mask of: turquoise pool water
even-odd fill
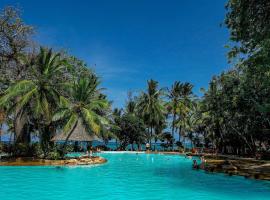
[[[103,165],[87,167],[0,167],[0,200],[81,200],[85,200],[89,199],[100,200],[108,199],[117,200],[126,200],[141,199],[150,200],[169,199],[194,200],[198,199],[203,200],[266,200],[270,200],[270,183],[262,181],[250,180],[240,177],[231,177],[221,174],[208,174],[202,171],[191,170],[191,161],[180,156],[166,155],[138,154],[124,154],[102,154],[102,156],[108,159],[108,163]]]

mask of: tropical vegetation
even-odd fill
[[[77,126],[83,126],[89,134],[93,134],[103,139],[106,145],[109,141],[115,141],[119,150],[142,150],[144,144],[149,143],[153,150],[157,150],[157,143],[161,143],[162,149],[178,150],[185,151],[191,148],[200,147],[216,153],[254,156],[259,153],[263,155],[270,151],[270,4],[268,0],[255,1],[251,0],[229,0],[226,6],[227,12],[224,24],[230,31],[230,40],[227,46],[228,52],[228,61],[230,69],[212,77],[208,89],[202,89],[202,95],[196,96],[193,92],[193,85],[188,82],[175,81],[170,87],[160,87],[158,81],[152,79],[148,80],[146,89],[136,94],[129,93],[125,108],[112,108],[112,102],[108,100],[100,85],[100,80],[93,70],[82,61],[66,52],[55,50],[37,45],[31,39],[34,32],[33,27],[25,24],[21,18],[19,10],[13,7],[7,7],[2,11],[0,18],[0,127],[6,126],[12,142],[5,150],[17,155],[30,155],[51,158],[57,158],[64,155],[69,149],[68,141]],[[55,144],[52,140],[53,136],[63,132],[67,137],[61,144]]]

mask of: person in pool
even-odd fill
[[[90,148],[89,155],[90,159],[93,155],[93,153],[92,148]]]
[[[195,169],[199,169],[199,164],[198,166],[197,160],[193,160],[193,168]]]
[[[205,166],[206,161],[204,157],[205,156],[201,156],[200,160],[201,158],[201,168],[203,169]]]
[[[146,150],[149,151],[150,149],[150,144],[148,143],[146,143]]]

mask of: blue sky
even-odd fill
[[[40,44],[58,49],[65,48],[70,53],[86,61],[88,65],[93,67],[102,80],[102,86],[107,88],[106,92],[110,99],[114,101],[114,106],[124,106],[128,91],[136,92],[146,88],[146,81],[151,78],[159,81],[161,87],[170,86],[175,80],[188,81],[195,85],[194,92],[200,96],[200,87],[207,87],[212,76],[228,68],[225,45],[228,41],[228,29],[219,25],[224,21],[226,0],[91,0],[87,1],[51,0],[42,1],[30,0],[1,0],[0,5],[1,9],[7,5],[18,5],[23,11],[22,16],[26,23],[33,25],[37,29],[35,38]]]

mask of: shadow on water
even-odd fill
[[[191,163],[190,165],[185,164],[181,166],[161,167],[156,167],[153,172],[153,176],[159,177],[163,179],[167,179],[170,183],[171,187],[179,188],[183,189],[183,188],[203,191],[207,191],[215,193],[221,193],[228,194],[228,193],[236,195],[242,194],[244,192],[249,191],[249,195],[260,193],[265,193],[270,195],[270,182],[266,181],[247,179],[243,177],[239,176],[230,176],[225,174],[219,173],[208,173],[202,170],[192,169]]]

